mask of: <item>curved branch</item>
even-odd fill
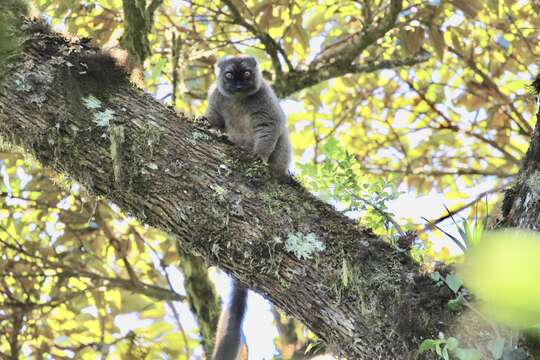
[[[272,63],[277,79],[282,76],[283,72],[278,54],[280,54],[288,66],[289,72],[294,68],[284,50],[268,33],[264,32],[256,26],[248,22],[231,0],[223,0],[223,1],[231,11],[235,23],[243,27],[255,35],[265,47],[266,51],[272,59]]]
[[[425,62],[430,59],[431,54],[425,51],[421,52],[411,57],[403,59],[383,60],[369,60],[362,64],[354,64],[356,63],[341,65],[335,64],[316,69],[309,68],[306,70],[297,70],[284,74],[282,78],[277,78],[272,85],[279,97],[286,97],[296,92],[324,81],[348,74],[372,73],[384,69],[390,69],[405,66],[411,66]]]

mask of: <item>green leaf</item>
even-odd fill
[[[459,311],[462,307],[463,303],[463,299],[462,296],[458,296],[457,298],[449,300],[447,304],[449,310],[454,311]]]
[[[442,356],[444,360],[450,360],[449,354],[448,352],[448,348],[445,346],[442,350]]]
[[[462,237],[464,241],[468,248],[470,245],[470,244],[472,236],[471,232],[467,219],[463,219],[462,221],[462,225],[463,231]],[[462,233],[460,230],[460,234]]]
[[[540,236],[536,232],[514,229],[509,230],[488,233],[478,245],[472,248],[468,255],[467,260],[461,267],[460,274],[465,281],[466,286],[481,300],[482,310],[486,312],[497,321],[511,326],[522,327],[528,327],[540,322],[540,288],[537,283],[540,275],[540,264],[538,260],[538,254],[540,254]]]
[[[457,294],[457,293],[463,284],[463,281],[458,277],[452,274],[448,274],[445,279],[445,282],[450,289],[455,293]]]
[[[504,346],[505,341],[504,338],[502,338],[498,339],[490,340],[487,344],[487,348],[490,352],[494,359],[497,360],[501,358],[503,356]]]
[[[454,355],[460,360],[481,360],[482,356],[481,352],[475,349],[467,349],[459,348],[454,351]]]
[[[420,344],[419,348],[419,352],[422,353],[423,353],[429,350],[435,350],[437,344],[440,344],[440,340],[430,339],[426,339]]]
[[[446,347],[449,351],[453,351],[458,348],[459,344],[459,340],[453,337],[451,337],[446,340]]]
[[[162,71],[164,67],[167,63],[167,58],[163,57],[161,57],[154,66],[152,70],[151,74],[148,79],[149,80],[154,82],[159,80],[158,79],[161,75]]]

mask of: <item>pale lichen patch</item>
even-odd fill
[[[313,258],[316,253],[321,252],[325,250],[325,245],[321,241],[317,239],[315,234],[313,233],[304,234],[300,232],[290,233],[287,238],[285,242],[285,247],[287,251],[292,253],[299,259],[304,260],[308,260]]]
[[[101,108],[102,104],[101,101],[92,95],[89,95],[89,96],[82,98],[83,104],[87,109],[92,110],[98,109]]]
[[[97,126],[102,127],[108,127],[110,126],[110,122],[114,119],[116,114],[115,113],[112,109],[105,109],[104,111],[100,112],[96,112],[93,116],[93,121]]]

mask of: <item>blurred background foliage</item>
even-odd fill
[[[255,55],[283,101],[294,147],[296,171],[313,191],[383,235],[400,233],[386,204],[402,192],[420,195],[443,193],[446,199],[457,199],[456,209],[465,209],[486,194],[498,192],[511,181],[527,148],[535,121],[535,100],[528,90],[539,56],[540,1],[509,0],[376,0],[372,1],[234,0],[211,1],[135,0],[35,0],[29,2],[34,13],[45,17],[57,30],[92,38],[99,47],[126,49],[141,69],[145,90],[189,115],[202,115],[207,91],[213,81],[215,60],[227,54],[246,53]],[[210,349],[219,307],[215,291],[201,260],[178,252],[174,243],[157,231],[141,225],[107,201],[94,198],[74,183],[45,169],[13,148],[3,147],[0,153],[0,314],[0,354],[7,358],[104,359],[200,358],[204,349]],[[302,359],[305,348],[318,349],[320,344],[301,325],[273,311],[277,328],[276,359]],[[450,260],[447,247],[436,254],[425,234],[416,250],[423,261]],[[423,220],[414,218],[400,227],[423,230]],[[128,332],[123,324],[130,321],[135,324]],[[482,184],[483,194],[473,193]]]

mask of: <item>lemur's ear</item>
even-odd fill
[[[242,61],[247,64],[253,67],[257,67],[258,65],[258,63],[255,57],[249,55],[245,55],[244,57],[243,55],[243,59]]]
[[[224,70],[223,69],[224,64],[230,60],[230,56],[226,56],[222,58],[216,63],[216,68],[220,70]]]

